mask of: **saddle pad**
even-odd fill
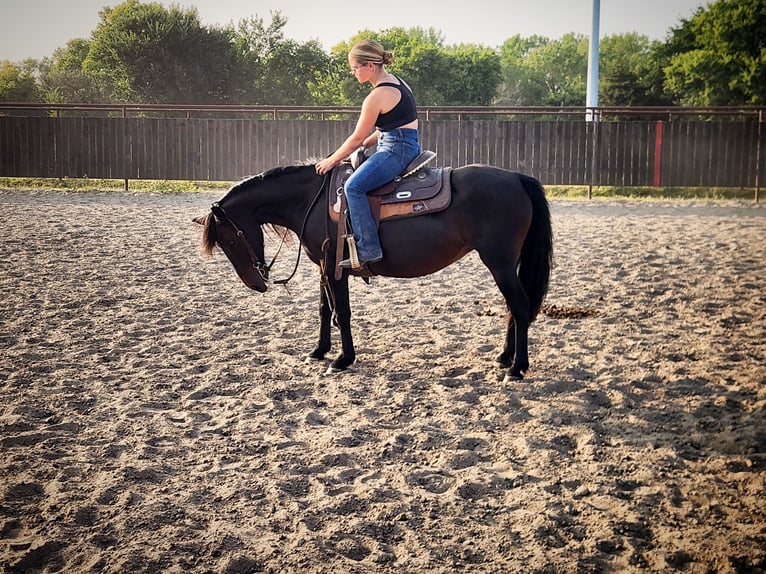
[[[438,168],[426,179],[428,187],[422,188],[417,188],[412,195],[416,198],[407,200],[394,197],[393,201],[383,204],[381,196],[369,195],[373,215],[381,220],[416,216],[421,214],[438,212],[449,206],[451,202],[451,187],[450,182],[451,168]],[[341,200],[340,195],[343,190],[343,184],[353,171],[350,167],[344,165],[334,171],[332,175],[330,192],[328,198],[330,219],[337,224],[340,218]],[[433,180],[433,173],[438,174],[439,180]],[[388,195],[396,196],[399,188]],[[403,189],[410,193],[409,185]],[[405,177],[404,184],[408,183]]]
[[[444,177],[445,168],[431,168],[425,167],[404,178],[399,178],[369,193],[370,197],[379,197],[382,205],[403,202],[411,202],[430,199],[438,193],[444,184],[444,182],[449,183],[449,179]],[[352,175],[354,170],[350,164],[344,163],[332,171],[330,185],[330,202],[337,214],[340,207],[340,197],[347,179]],[[450,168],[446,168],[447,174]]]
[[[381,200],[380,211],[380,221],[397,218],[411,217],[428,213],[433,213],[444,210],[450,205],[451,201],[450,168],[440,168],[440,180],[436,186],[436,192],[422,199],[411,201],[399,201],[392,203],[383,203]]]
[[[413,201],[429,199],[438,193],[442,186],[443,168],[433,168],[425,167],[411,175],[394,181],[373,191],[369,195],[379,197],[382,205],[406,201]]]

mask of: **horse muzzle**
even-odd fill
[[[247,275],[244,274],[240,274],[240,278],[245,285],[249,288],[260,293],[266,292],[268,288],[269,276],[268,267],[260,263],[256,263],[249,269]]]

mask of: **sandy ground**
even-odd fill
[[[199,255],[197,227],[189,221],[223,194],[74,193],[2,191],[3,224],[0,296],[0,568],[5,572],[129,573],[370,572],[766,572],[766,209],[749,204],[668,202],[641,203],[553,201],[556,257],[547,310],[531,328],[531,375],[522,382],[505,382],[495,363],[504,330],[504,304],[488,273],[473,256],[430,278],[351,283],[358,362],[343,376],[321,377],[326,365],[303,361],[318,336],[318,272],[305,258],[290,290],[275,286],[263,296],[245,289],[222,254],[207,262]],[[295,250],[287,250],[276,264],[276,277],[289,274]]]

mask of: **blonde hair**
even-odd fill
[[[394,58],[392,52],[385,50],[383,46],[378,42],[374,40],[362,40],[355,44],[349,52],[349,56],[360,64],[364,64],[371,63],[381,65],[391,64]]]

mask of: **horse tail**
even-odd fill
[[[523,243],[519,265],[519,277],[523,287],[530,301],[530,320],[534,320],[539,312],[548,289],[553,256],[553,235],[549,208],[543,187],[537,179],[518,173],[520,180],[532,203],[533,211],[530,227]]]

